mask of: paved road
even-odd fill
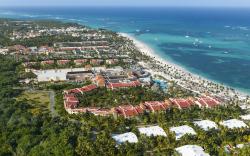
[[[55,110],[55,92],[53,91],[49,91],[50,105],[49,107],[52,117],[58,116],[57,112]]]

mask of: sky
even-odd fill
[[[178,6],[183,7],[187,6],[188,7],[201,7],[199,6],[208,7],[250,7],[250,0],[0,0],[0,7],[3,6],[137,6],[146,6],[144,7],[153,6]]]

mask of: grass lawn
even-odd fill
[[[48,111],[49,109],[50,101],[49,97],[49,93],[45,91],[31,91],[33,92],[28,91],[24,91],[17,99],[19,101],[28,101],[31,105],[32,103],[33,108],[31,110],[32,113],[35,114],[45,111]]]

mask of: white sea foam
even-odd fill
[[[191,76],[194,81],[202,79],[209,82],[209,81],[214,83],[221,84],[213,80],[206,78],[200,76],[195,73],[192,73],[186,69],[169,60],[164,59],[158,54],[150,47],[146,44],[141,41],[140,41],[133,36],[129,34],[125,33],[117,33],[132,40],[137,48],[143,53],[146,55],[151,57],[155,59],[158,63],[159,64],[163,65],[167,65],[171,67],[172,69],[176,69],[182,73],[187,76]],[[154,72],[153,70],[149,71],[152,72],[153,75],[160,75],[166,78],[167,79],[171,79],[171,77],[170,76],[163,73],[164,72],[158,73],[160,72]],[[239,90],[237,90],[237,95],[238,93],[239,98],[243,98],[247,97],[248,94]],[[193,90],[193,91],[198,93],[198,92]],[[195,44],[197,43],[194,44],[197,46],[199,46]],[[184,88],[186,87],[184,86],[183,86]]]

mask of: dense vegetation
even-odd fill
[[[137,88],[118,89],[114,90],[110,90],[106,88],[101,88],[94,90],[90,92],[84,93],[84,95],[80,94],[78,94],[78,98],[80,102],[80,106],[87,107],[91,106],[107,108],[113,107],[125,104],[138,105],[142,102],[147,101],[164,101],[164,95],[158,92],[153,91],[149,88],[143,87],[135,87]]]
[[[168,155],[173,154],[175,148],[187,144],[197,144],[202,146],[213,155],[217,155],[223,153],[222,147],[227,144],[235,145],[236,143],[249,142],[250,131],[240,130],[229,130],[222,127],[219,131],[213,131],[205,132],[196,127],[195,129],[198,134],[197,136],[187,136],[179,141],[175,141],[174,136],[168,129],[169,127],[183,124],[188,124],[194,127],[191,121],[197,119],[210,119],[217,122],[226,119],[237,117],[243,112],[239,107],[235,106],[222,107],[214,109],[202,110],[196,107],[182,111],[175,109],[170,110],[166,112],[151,114],[145,114],[139,118],[127,119],[120,118],[116,119],[112,117],[96,117],[90,114],[76,115],[68,116],[63,110],[62,101],[57,101],[57,106],[60,116],[52,118],[47,111],[40,111],[33,113],[32,109],[37,107],[39,110],[39,106],[32,102],[24,99],[20,101],[14,100],[21,92],[21,90],[12,89],[18,87],[18,79],[15,73],[19,64],[2,56],[0,58],[0,82],[1,88],[0,97],[0,134],[0,155],[75,155],[130,155],[159,154]],[[151,138],[139,135],[136,126],[150,124],[159,124],[168,133],[168,137],[164,138],[163,137]],[[134,131],[139,137],[139,143],[135,144],[125,144],[121,145],[117,148],[114,141],[111,137],[111,133],[123,133],[121,132]],[[58,90],[68,86],[57,86],[49,87]],[[250,150],[246,148],[241,151],[243,154]],[[57,94],[59,100],[63,95]]]

